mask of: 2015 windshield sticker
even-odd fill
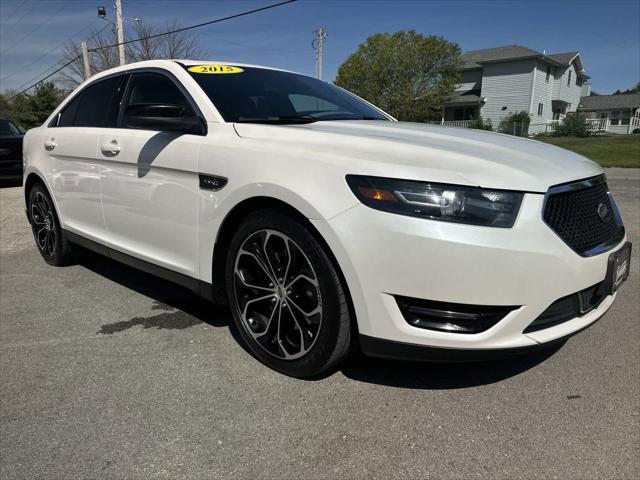
[[[196,66],[188,67],[188,71],[191,72],[203,74],[232,74],[241,73],[244,71],[242,68],[233,66],[225,65],[200,65]]]

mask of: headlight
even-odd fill
[[[346,180],[352,191],[362,203],[372,208],[392,213],[436,220],[476,225],[508,228],[513,227],[524,193],[510,191],[485,189],[474,187],[451,185],[417,181],[390,179],[386,178],[355,175],[347,175]]]

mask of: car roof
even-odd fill
[[[251,68],[257,68],[276,71],[280,71],[290,73],[294,73],[307,76],[307,75],[287,70],[271,67],[237,62],[217,60],[203,60],[181,59],[161,59],[157,60],[149,60],[129,63],[125,65],[116,67],[102,71],[92,76],[89,81],[113,74],[126,71],[137,68],[165,68],[171,65],[179,64],[187,66],[215,64],[216,65],[228,65]]]

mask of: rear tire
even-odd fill
[[[262,362],[273,369],[290,376],[301,378],[317,376],[333,370],[349,353],[351,330],[350,311],[346,294],[339,276],[323,247],[305,226],[286,214],[270,210],[262,210],[249,215],[234,233],[229,246],[225,271],[226,290],[234,321],[249,350]]]
[[[32,229],[35,242],[39,252],[47,263],[51,265],[58,266],[68,265],[74,263],[75,257],[74,252],[63,231],[51,197],[42,183],[35,183],[29,192],[28,201],[28,216]]]

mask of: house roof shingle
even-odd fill
[[[515,59],[520,58],[525,58],[542,57],[543,54],[534,50],[518,45],[509,45],[505,46],[477,50],[465,51],[462,56],[463,64],[464,69],[481,67],[481,63]]]
[[[581,97],[580,102],[580,108],[583,110],[608,110],[623,109],[640,108],[640,93],[635,93],[633,94],[603,95],[596,95]]]
[[[579,52],[575,51],[573,52],[568,52],[552,54],[545,55],[549,58],[560,64],[564,65],[568,65],[575,57]]]
[[[578,52],[567,52],[552,54],[547,54],[519,45],[510,45],[485,49],[475,50],[464,52],[462,56],[463,65],[463,69],[468,69],[479,68],[485,63],[516,60],[520,59],[535,58],[543,59],[553,64],[564,66],[569,64],[578,54]],[[582,70],[582,63],[579,61],[579,70]],[[586,77],[584,72],[579,73]]]

